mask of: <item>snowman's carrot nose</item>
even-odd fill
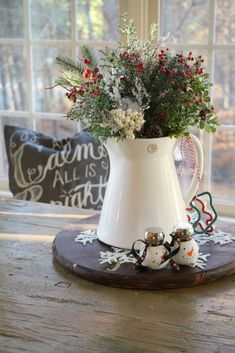
[[[191,249],[188,253],[187,251],[187,255],[191,257],[193,255],[194,249],[192,247]]]

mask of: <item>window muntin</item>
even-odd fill
[[[213,101],[219,118],[222,124],[215,135],[201,134],[204,145],[205,155],[204,183],[203,188],[212,192],[215,202],[222,205],[227,204],[235,210],[235,181],[234,183],[235,162],[234,157],[235,153],[235,149],[234,145],[235,141],[235,72],[234,66],[235,46],[234,40],[235,36],[235,29],[233,21],[235,10],[235,3],[231,0],[208,0],[204,1],[196,0],[160,0],[160,23],[161,35],[165,35],[169,31],[174,35],[174,39],[170,46],[178,50],[191,51],[197,55],[200,52],[206,59],[206,66],[211,75],[211,80],[214,85],[211,91]]]
[[[54,79],[61,74],[54,63],[55,56],[60,55],[71,56],[75,58],[79,55],[79,48],[82,43],[87,43],[96,48],[101,48],[107,45],[114,45],[118,37],[119,11],[119,0],[10,0],[0,0],[0,7],[0,125],[0,137],[2,142],[4,141],[3,134],[4,125],[15,125],[38,130],[59,138],[73,135],[77,130],[77,124],[64,118],[66,113],[69,109],[70,103],[65,97],[62,88],[49,89],[54,83]],[[7,171],[7,162],[4,143],[0,143],[0,189],[8,190]]]

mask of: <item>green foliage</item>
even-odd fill
[[[84,70],[84,68],[81,64],[80,62],[77,62],[71,59],[66,57],[65,57],[60,56],[56,57],[56,62],[64,71],[64,76],[56,79],[55,84],[57,86],[61,86],[67,89],[79,85],[82,81],[82,74]]]
[[[118,49],[107,48],[101,52],[103,57],[99,63],[90,48],[84,44],[81,49],[83,58],[78,62],[62,57],[57,58],[57,63],[65,70],[65,77],[57,79],[57,83],[69,90],[66,94],[69,99],[73,100],[74,105],[68,114],[68,118],[82,121],[88,125],[94,135],[102,139],[114,136],[120,138],[139,138],[169,136],[189,136],[189,127],[195,127],[199,129],[204,129],[208,132],[215,132],[219,123],[209,97],[209,89],[211,85],[208,74],[204,72],[202,56],[194,58],[191,53],[172,53],[169,49],[164,47],[158,36],[158,27],[154,24],[150,31],[149,40],[145,42],[138,40],[133,21],[124,16],[122,25],[119,32],[127,37],[124,45],[120,43]]]
[[[70,58],[61,56],[57,56],[59,57],[56,57],[56,64],[57,64],[61,67],[66,71],[74,72],[75,74],[80,73],[78,74],[82,74],[84,67],[80,62],[77,62]]]
[[[91,62],[91,67],[93,67],[93,68],[97,66],[98,66],[98,62],[95,56],[92,52],[88,45],[82,45],[80,49],[82,54],[82,56],[85,60],[85,58]]]

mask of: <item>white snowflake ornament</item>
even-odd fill
[[[87,230],[87,231],[80,232],[76,237],[74,240],[75,242],[79,242],[83,244],[84,246],[88,243],[92,244],[93,241],[97,239],[97,234],[96,232],[91,230]]]
[[[111,248],[112,251],[110,251],[100,252],[100,257],[99,262],[102,264],[106,263],[111,264],[117,262],[121,263],[119,264],[128,263],[134,263],[135,261],[134,257],[133,256],[130,252],[130,250],[123,249],[114,247]]]
[[[196,268],[197,267],[203,270],[203,268],[204,270],[207,264],[207,258],[211,255],[208,253],[209,254],[204,254],[200,253],[199,252],[198,257],[196,264]]]
[[[226,245],[235,241],[235,233],[233,236],[231,233],[222,231],[223,230],[218,229],[215,233],[215,231],[211,234],[210,235],[206,234],[196,235],[195,236],[196,241],[201,245],[205,244],[209,242],[213,242],[215,244],[222,245],[220,246]]]

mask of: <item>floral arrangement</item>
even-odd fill
[[[123,16],[120,28],[120,34],[125,36],[126,41],[118,44],[118,48],[107,48],[100,52],[101,58],[98,62],[91,49],[85,45],[81,47],[82,57],[77,62],[65,57],[58,57],[57,62],[64,70],[64,77],[57,79],[56,84],[62,86],[67,90],[66,95],[73,103],[71,110],[67,113],[68,118],[81,121],[88,127],[93,135],[103,140],[112,137],[123,139],[146,138],[152,138],[166,136],[188,136],[190,127],[204,129],[208,132],[215,132],[219,123],[210,100],[208,89],[211,85],[208,73],[204,72],[202,56],[193,57],[192,51],[186,54],[182,52],[176,53],[166,47],[166,40],[159,39],[157,24],[152,25],[148,41],[142,42],[136,36],[135,24],[127,16]]]

